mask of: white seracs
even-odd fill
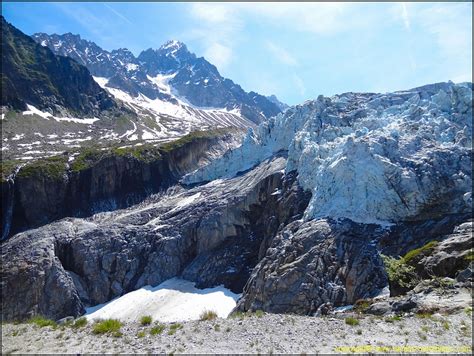
[[[317,99],[292,108],[260,125],[255,132],[250,130],[240,147],[227,153],[220,159],[184,178],[184,183],[193,183],[225,177],[231,177],[282,151],[288,151],[287,172],[297,169],[300,185],[312,193],[312,198],[305,214],[306,219],[326,217],[337,218],[349,218],[357,222],[387,224],[393,222],[422,216],[427,208],[440,209],[438,213],[467,212],[472,204],[472,141],[472,92],[470,84],[443,83],[426,86],[409,91],[386,94],[364,94],[348,93],[327,98],[321,96]]]

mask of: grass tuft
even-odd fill
[[[102,334],[111,333],[115,334],[120,332],[120,327],[121,329],[122,324],[119,320],[113,319],[107,319],[105,320],[99,321],[94,324],[93,329],[93,333],[96,334]]]
[[[347,317],[346,319],[345,317],[345,322],[347,325],[354,326],[359,325],[360,323],[358,319],[351,317]]]
[[[148,315],[144,316],[143,315],[140,319],[140,323],[142,326],[146,326],[151,324],[152,322],[152,317]]]
[[[168,332],[168,335],[173,335],[177,332],[176,331],[183,328],[183,325],[179,323],[173,323],[175,324],[171,324],[169,328],[170,328]]]
[[[88,320],[84,317],[82,317],[78,319],[74,321],[74,322],[71,326],[74,328],[81,328],[86,326],[88,322]]]
[[[45,318],[41,316],[35,316],[35,317],[30,318],[28,322],[33,324],[39,327],[51,327],[55,328],[57,327],[57,323],[54,321],[50,319]]]
[[[160,334],[164,331],[165,327],[165,325],[161,324],[159,324],[151,328],[150,333],[150,335],[156,335]]]
[[[200,318],[199,320],[204,321],[213,320],[217,318],[217,313],[214,311],[210,310],[206,310],[201,313]]]

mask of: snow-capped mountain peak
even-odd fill
[[[136,57],[126,48],[109,51],[104,50],[95,44],[72,34],[60,35],[49,35],[41,33],[32,36],[37,42],[49,47],[54,53],[70,57],[87,67],[93,76],[107,79],[107,88],[117,89],[136,99],[140,94],[151,100],[157,99],[176,102],[170,94],[172,90],[180,100],[194,107],[203,108],[217,108],[229,111],[238,108],[244,118],[254,123],[258,123],[281,112],[280,106],[263,96],[253,92],[247,93],[238,85],[232,81],[221,76],[217,68],[202,57],[198,57],[189,51],[185,44],[176,40],[169,40],[157,49],[150,48],[143,51]],[[164,75],[168,78],[165,91],[152,78],[160,78]]]
[[[163,44],[160,48],[160,50],[165,50],[176,51],[182,48],[183,48],[187,49],[186,45],[183,43],[179,41],[175,40],[169,40]]]

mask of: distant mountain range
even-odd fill
[[[90,145],[133,142],[162,142],[178,138],[192,131],[231,127],[245,130],[283,111],[287,107],[274,96],[266,97],[254,92],[246,92],[232,81],[221,76],[216,67],[203,58],[191,53],[183,43],[170,40],[158,49],[147,49],[136,58],[129,50],[123,48],[108,52],[92,42],[70,33],[59,35],[36,34],[31,37],[26,35],[2,18],[2,90],[1,113],[3,137],[2,159],[20,159],[27,160],[41,156],[58,154],[66,150]]]
[[[103,82],[104,88],[111,88],[120,90],[134,97],[141,94],[152,100],[160,99],[177,105],[180,99],[190,105],[203,108],[221,108],[229,111],[236,110],[246,118],[257,124],[263,120],[277,114],[282,111],[279,102],[254,92],[245,92],[240,86],[229,79],[222,77],[215,66],[202,57],[198,57],[189,51],[184,43],[172,40],[167,42],[158,49],[150,48],[141,52],[136,58],[128,49],[123,48],[109,52],[92,42],[70,33],[62,35],[38,33],[31,36],[41,45],[49,48],[56,54],[69,57],[86,66],[94,77],[104,78]]]

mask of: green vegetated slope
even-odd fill
[[[1,105],[10,107],[16,110],[26,110],[26,104],[30,104],[42,110],[49,109],[56,112],[63,108],[74,114],[80,115],[93,115],[103,110],[109,109],[115,106],[114,102],[102,88],[94,81],[87,68],[68,58],[54,55],[49,49],[38,44],[34,40],[17,29],[7,22],[1,16],[2,36],[1,50],[2,56],[2,65],[1,78],[2,92]]]

